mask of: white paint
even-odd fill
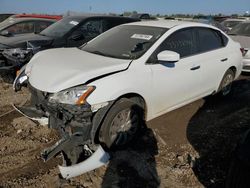
[[[116,100],[121,96],[130,93],[135,93],[140,95],[145,99],[147,109],[146,120],[150,120],[175,109],[208,95],[218,90],[221,81],[225,73],[231,66],[235,66],[237,70],[235,79],[240,75],[242,68],[242,56],[240,50],[240,45],[229,38],[228,46],[222,48],[188,57],[182,58],[171,67],[164,63],[158,64],[148,64],[146,63],[151,55],[166,38],[174,32],[184,28],[197,26],[217,30],[225,34],[215,27],[204,24],[174,21],[150,21],[146,22],[134,22],[127,25],[135,25],[161,27],[170,28],[162,37],[158,39],[144,55],[138,59],[134,60],[128,68],[130,61],[106,57],[85,52],[75,48],[67,49],[56,49],[41,52],[33,57],[31,61],[27,66],[26,72],[30,72],[29,82],[34,87],[43,91],[53,93],[82,84],[91,79],[108,73],[120,70],[127,70],[92,81],[88,84],[96,87],[95,91],[87,98],[87,102],[92,106],[110,101]],[[201,67],[194,71],[190,69],[199,66]],[[222,62],[221,60],[226,58],[229,60]]]

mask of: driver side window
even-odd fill
[[[193,35],[193,29],[183,29],[185,30],[180,30],[175,32],[165,39],[165,40],[156,50],[152,55],[149,60],[149,63],[156,63],[157,61],[157,54],[158,54],[163,51],[167,50],[176,52],[176,53],[180,54],[180,58],[187,57],[192,55],[196,53],[196,44]]]
[[[78,29],[74,31],[72,35],[77,34],[75,33],[80,33],[85,37],[83,38],[89,39],[89,40],[94,38],[100,34],[102,33],[101,24],[101,20],[90,20],[81,25]]]
[[[21,23],[17,23],[7,28],[6,31],[8,31],[9,34],[13,35],[18,34],[33,33],[34,31],[34,22],[23,22]]]

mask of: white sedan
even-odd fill
[[[32,94],[32,103],[30,107],[16,108],[22,113],[34,119],[49,118],[49,127],[57,129],[61,134],[63,139],[53,147],[45,150],[43,157],[46,160],[62,151],[67,166],[79,162],[79,156],[95,149],[96,143],[110,149],[125,144],[135,136],[144,121],[148,121],[170,111],[185,105],[203,97],[220,92],[223,96],[229,94],[232,82],[240,75],[242,67],[242,55],[239,44],[235,42],[224,33],[215,27],[203,24],[175,21],[163,21],[138,22],[119,26],[106,32],[79,48],[62,48],[43,51],[35,55],[22,73],[17,78],[14,84],[16,91],[23,84],[27,84]]]

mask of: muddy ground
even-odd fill
[[[21,105],[28,97],[27,91],[16,94],[12,91],[11,85],[6,84],[0,81],[0,187],[82,187],[86,188],[105,187],[151,187],[169,187],[173,188],[186,187],[224,187],[227,172],[229,167],[231,155],[234,148],[243,133],[250,128],[250,75],[245,75],[235,82],[232,94],[226,98],[221,98],[217,96],[212,96],[195,102],[156,119],[148,123],[146,129],[142,130],[139,136],[128,149],[117,151],[111,154],[112,158],[108,165],[68,181],[59,179],[57,165],[61,163],[61,158],[57,157],[46,163],[41,160],[40,155],[41,150],[53,144],[58,138],[57,134],[53,131],[45,127],[39,127],[34,123],[12,110],[11,103],[15,103]]]

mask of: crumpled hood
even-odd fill
[[[235,35],[237,36],[231,35],[229,35],[233,40],[240,43],[241,45],[241,47],[246,48],[250,48],[250,37],[244,36],[239,36]]]
[[[11,48],[16,48],[20,47],[21,48],[25,48],[26,46],[27,41],[34,43],[36,42],[45,43],[51,43],[53,39],[49,37],[40,35],[38,34],[25,34],[23,35],[19,35],[11,37],[0,36],[0,43],[10,47]]]
[[[89,80],[100,76],[118,71],[125,70],[130,64],[131,60],[125,60],[113,58],[106,57],[99,55],[94,54],[83,51],[77,48],[57,48],[59,49],[54,49],[42,51],[36,54],[27,65],[25,72],[29,77],[29,83],[35,88],[42,91],[52,93],[58,92],[68,88],[86,83]]]

